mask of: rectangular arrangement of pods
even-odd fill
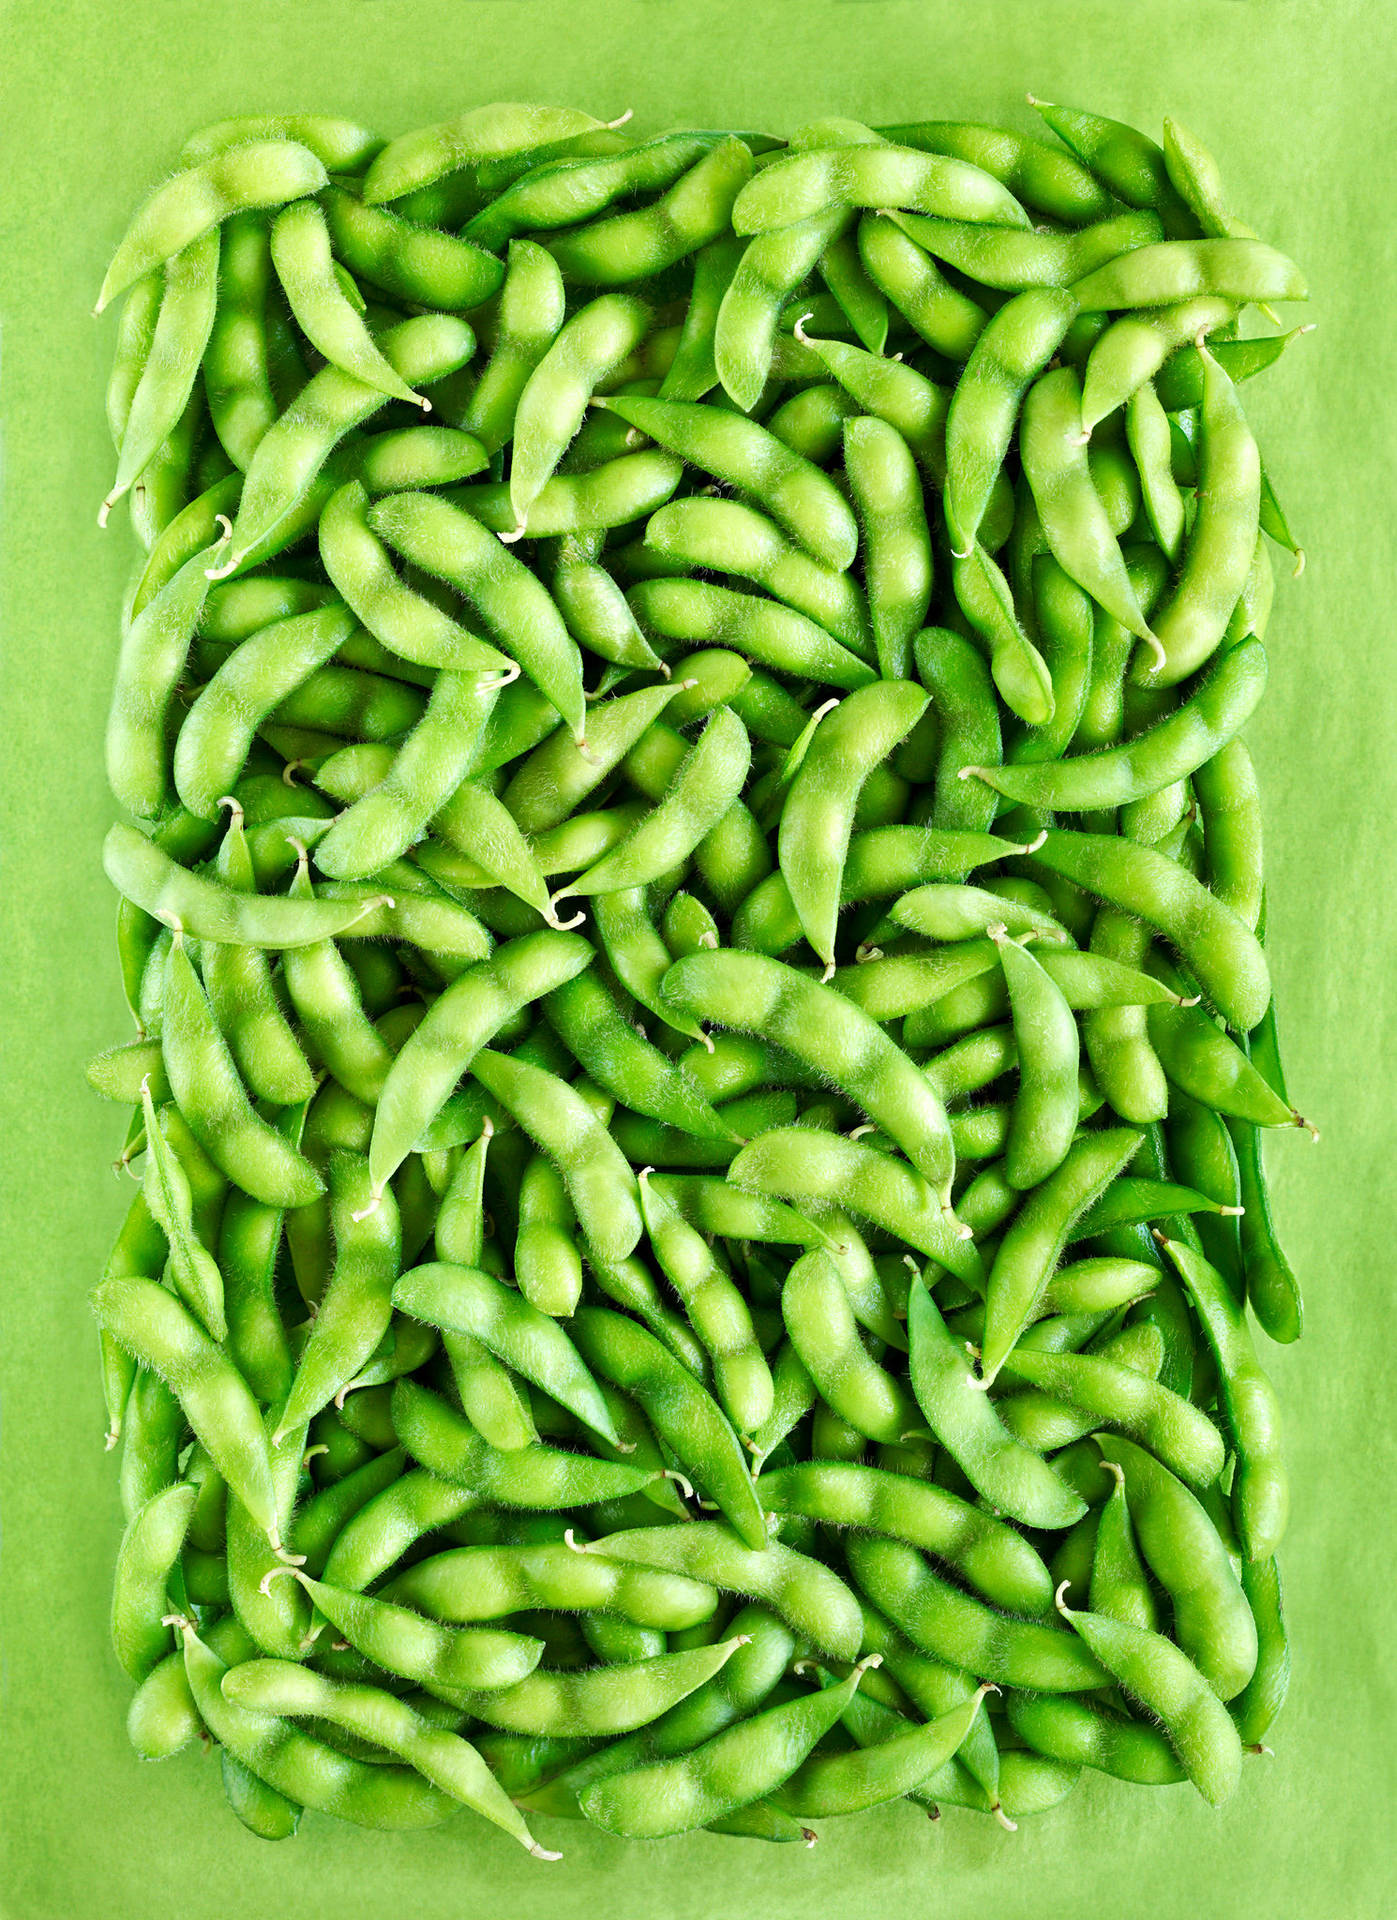
[[[467,1807],[546,1860],[582,1830],[812,1840],[819,1819],[909,1799],[1015,1822],[1067,1796],[1084,1768],[1227,1799],[1282,1704],[1290,1666],[1276,1558],[1288,1508],[1276,1403],[1257,1345],[1299,1336],[1301,1295],[1271,1223],[1261,1140],[1304,1126],[1284,1089],[1267,968],[1257,782],[1241,733],[1264,691],[1275,550],[1302,562],[1239,397],[1296,339],[1277,311],[1307,297],[1297,265],[1231,214],[1215,160],[1178,122],[1153,139],[1095,114],[1041,103],[1034,133],[942,120],[876,128],[833,116],[790,133],[642,132],[554,105],[492,105],[390,141],[333,117],[238,118],[196,132],[120,241],[97,306],[121,302],[107,403],[117,465],[101,518],[123,506],[142,550],[122,612],[107,746],[120,968],[137,1035],[91,1063],[93,1087],[129,1109],[130,1206],[93,1300],[125,1514],[111,1618],[136,1754],[156,1760],[210,1738],[233,1813],[267,1839],[292,1835],[306,1808],[379,1829],[428,1827]]]

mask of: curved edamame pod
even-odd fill
[[[507,1730],[559,1737],[608,1737],[628,1733],[668,1711],[714,1678],[740,1646],[736,1639],[577,1672],[537,1671],[504,1690],[471,1691],[461,1701],[477,1717]]]
[[[492,647],[399,578],[368,519],[369,495],[360,480],[350,480],[329,497],[321,513],[318,532],[320,554],[328,577],[368,632],[391,653],[416,666],[459,670],[507,670],[510,657]]]
[[[1182,567],[1176,585],[1154,615],[1154,631],[1161,652],[1153,661],[1137,663],[1131,677],[1138,685],[1173,686],[1203,664],[1219,647],[1247,580],[1257,543],[1261,498],[1260,455],[1230,379],[1213,356],[1200,346],[1203,374],[1196,515],[1184,546]]]
[[[580,1795],[582,1810],[597,1826],[632,1837],[657,1837],[715,1823],[775,1789],[837,1722],[857,1687],[865,1669],[859,1664],[847,1680],[744,1719],[688,1753],[591,1783]]]
[[[739,414],[684,402],[612,395],[597,403],[692,465],[746,494],[823,565],[843,570],[852,564],[858,544],[858,529],[847,502],[833,482],[817,466],[792,452],[765,428]]]
[[[832,966],[843,870],[859,796],[866,778],[913,728],[927,707],[929,696],[910,682],[886,679],[850,694],[817,724],[782,805],[778,842],[779,865],[807,938],[827,967]]]
[[[1122,1687],[1160,1720],[1183,1768],[1205,1799],[1216,1806],[1232,1795],[1240,1773],[1241,1744],[1232,1719],[1207,1682],[1179,1648],[1162,1636],[1097,1614],[1068,1608],[1059,1598],[1059,1611]]]
[[[1055,1172],[1029,1196],[1001,1240],[986,1286],[986,1321],[981,1371],[985,1385],[991,1383],[1036,1311],[1075,1219],[1123,1170],[1139,1149],[1142,1136],[1132,1129],[1106,1129],[1079,1137]]]
[[[571,1322],[582,1351],[599,1373],[636,1400],[654,1428],[700,1489],[713,1498],[747,1548],[757,1550],[766,1545],[766,1528],[742,1448],[732,1427],[701,1383],[647,1329],[608,1309],[586,1307]]]
[[[1297,266],[1285,255],[1255,239],[1204,239],[1188,241],[1172,240],[1143,246],[1118,256],[1076,281],[1071,289],[1084,312],[1099,309],[1123,310],[1168,306],[1209,292],[1237,303],[1308,299],[1308,288]]]
[[[854,1313],[837,1265],[827,1252],[817,1248],[803,1255],[790,1269],[782,1289],[781,1306],[788,1337],[827,1405],[859,1433],[879,1442],[894,1444],[916,1423],[916,1407],[905,1387],[868,1355],[859,1338]]]
[[[766,1035],[847,1092],[909,1155],[936,1191],[948,1213],[954,1156],[945,1111],[923,1075],[876,1024],[834,991],[765,956],[723,951],[689,955],[664,976],[665,1001],[697,1018]]]
[[[271,258],[293,314],[310,343],[333,365],[391,397],[430,409],[376,345],[360,313],[335,279],[329,232],[322,209],[313,201],[301,200],[285,208],[274,221],[270,238]]]
[[[209,156],[172,175],[147,200],[135,216],[108,269],[96,304],[96,313],[143,276],[168,261],[238,210],[277,205],[315,193],[327,184],[326,169],[314,153],[293,139],[256,139]]]
[[[1103,1459],[1121,1468],[1133,1526],[1142,1556],[1174,1605],[1174,1637],[1220,1698],[1231,1699],[1245,1686],[1257,1666],[1258,1630],[1226,1548],[1205,1508],[1172,1472],[1141,1446],[1122,1436],[1100,1432],[1092,1437]]]
[[[957,1231],[930,1182],[904,1161],[847,1137],[810,1128],[779,1127],[758,1135],[731,1161],[727,1176],[734,1186],[827,1207],[843,1205],[931,1257],[977,1292],[984,1286],[984,1269],[977,1249]]]
[[[587,1557],[623,1562],[626,1566],[667,1570],[763,1601],[797,1633],[834,1659],[856,1659],[862,1632],[861,1614],[855,1596],[838,1576],[821,1563],[774,1541],[757,1550],[745,1545],[730,1528],[716,1521],[701,1521],[682,1527],[643,1528],[606,1535],[584,1548]]]
[[[165,970],[162,1046],[175,1102],[196,1138],[214,1162],[252,1197],[273,1205],[296,1207],[306,1205],[323,1191],[323,1182],[307,1159],[253,1108],[180,935],[176,936]]]
[[[422,1022],[405,1041],[383,1085],[374,1118],[369,1163],[376,1191],[384,1188],[482,1048],[522,1007],[590,964],[593,952],[582,937],[549,929],[507,943],[488,959],[462,972],[434,1002]]]
[[[859,1464],[813,1460],[761,1473],[756,1483],[759,1501],[770,1512],[802,1515],[828,1526],[857,1528],[905,1542],[944,1560],[990,1601],[1014,1613],[1046,1613],[1051,1599],[1051,1579],[1033,1547],[1003,1521],[931,1482]]]
[[[1263,949],[1246,925],[1181,866],[1157,849],[1120,837],[1051,829],[1028,858],[1157,929],[1177,947],[1192,974],[1231,1024],[1246,1032],[1260,1020],[1270,999],[1270,980]]]
[[[1223,1400],[1237,1455],[1231,1503],[1248,1562],[1271,1560],[1284,1533],[1289,1511],[1289,1491],[1279,1449],[1280,1409],[1273,1387],[1257,1361],[1245,1314],[1221,1274],[1193,1248],[1179,1240],[1156,1235],[1185,1283],[1217,1363]],[[1178,1472],[1178,1462],[1164,1461]]]
[[[736,500],[695,496],[667,503],[649,518],[644,541],[664,562],[686,568],[708,568],[753,579],[775,597],[817,623],[848,648],[862,656],[870,650],[867,611],[859,586],[842,570],[828,566],[796,548],[770,517]]]
[[[324,466],[344,438],[386,403],[382,389],[329,364],[307,383],[258,444],[245,477],[228,549],[217,577],[249,563],[300,511]],[[381,335],[381,348],[389,363],[408,381],[427,383],[467,363],[475,350],[475,334],[465,322],[444,314],[427,314],[406,320]]]
[[[436,495],[409,491],[380,499],[369,511],[369,526],[407,559],[455,587],[475,605],[488,628],[560,714],[580,742],[585,732],[580,654],[545,587],[476,519]]]
[[[887,144],[822,149],[784,156],[768,167],[740,192],[733,210],[733,230],[740,234],[765,233],[811,217],[832,204],[882,209],[900,207],[927,214],[1010,227],[1027,227],[1029,218],[1010,193],[993,177],[971,163],[945,156]]]
[[[580,1358],[568,1334],[552,1319],[500,1282],[476,1268],[442,1262],[415,1267],[393,1282],[393,1306],[451,1332],[467,1334],[480,1341],[516,1372],[533,1381],[614,1447],[621,1442],[600,1389]]]
[[[873,1605],[903,1631],[916,1647],[956,1667],[1002,1683],[1046,1693],[1075,1692],[1101,1685],[1104,1668],[1086,1649],[1059,1630],[1039,1620],[1025,1620],[998,1612],[938,1576],[915,1548],[890,1539],[854,1534],[845,1541],[845,1554],[854,1577]]]
[[[1094,753],[1054,761],[964,768],[961,778],[976,778],[1010,799],[1044,810],[1082,812],[1122,805],[1145,798],[1192,774],[1232,739],[1254,712],[1266,685],[1267,661],[1260,641],[1249,639],[1224,653],[1211,673],[1186,702],[1129,741]]]
[[[222,1352],[175,1297],[153,1282],[136,1276],[111,1276],[99,1284],[92,1301],[102,1327],[168,1385],[220,1473],[263,1529],[274,1537],[276,1520],[269,1453],[261,1415],[249,1389]]]
[[[632,1253],[643,1231],[634,1172],[595,1111],[568,1082],[518,1057],[482,1049],[472,1060],[472,1075],[510,1112],[526,1133],[558,1165],[587,1243],[602,1261],[620,1261]]]
[[[386,1772],[385,1789],[396,1771],[408,1780],[429,1783],[421,1791],[466,1804],[511,1835],[536,1857],[554,1859],[530,1835],[520,1814],[473,1747],[451,1731],[430,1725],[405,1702],[375,1687],[344,1685],[289,1660],[252,1660],[224,1671],[219,1687],[227,1709],[247,1722],[276,1725],[290,1718],[309,1717],[341,1727],[408,1763],[400,1770],[363,1767],[369,1785],[375,1773]],[[286,1729],[282,1737],[283,1781],[292,1770],[284,1763],[294,1754],[308,1765],[315,1743]]]
[[[641,1491],[657,1476],[648,1470],[532,1444],[506,1453],[494,1448],[437,1395],[405,1378],[392,1388],[392,1420],[403,1444],[432,1474],[476,1495],[480,1501],[501,1506],[553,1511],[596,1504]]]
[[[1081,1517],[1086,1506],[1037,1453],[1022,1445],[1003,1425],[987,1395],[973,1393],[974,1377],[966,1351],[956,1344],[926,1286],[919,1281],[910,1288],[908,1314],[911,1382],[926,1422],[974,1487],[996,1510],[1033,1527],[1067,1527]]]

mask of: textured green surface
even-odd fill
[[[1083,1916],[1379,1916],[1393,1911],[1394,1690],[1392,1283],[1397,902],[1390,880],[1397,782],[1392,495],[1396,30],[1388,0],[332,0],[10,2],[0,13],[0,238],[4,747],[0,898],[9,985],[2,1015],[0,1458],[0,1911],[7,1920],[233,1920],[290,1913],[377,1916],[664,1920],[669,1916]],[[1273,950],[1293,1094],[1325,1130],[1319,1149],[1292,1135],[1273,1142],[1280,1214],[1310,1302],[1304,1345],[1270,1354],[1287,1413],[1297,1507],[1284,1559],[1298,1673],[1271,1760],[1250,1760],[1236,1801],[1216,1815],[1190,1794],[1090,1779],[1065,1806],[1011,1834],[954,1809],[934,1828],[912,1807],[825,1826],[815,1851],[706,1837],[634,1847],[554,1821],[539,1829],[567,1858],[544,1866],[468,1815],[425,1836],[371,1836],[312,1815],[293,1844],[275,1848],[244,1834],[223,1805],[215,1763],[194,1755],[143,1767],[125,1747],[126,1685],[106,1640],[107,1583],[120,1525],[86,1298],[123,1200],[107,1169],[123,1123],[85,1091],[82,1063],[124,1030],[98,842],[109,815],[100,749],[118,601],[133,551],[123,524],[100,536],[94,519],[110,462],[101,398],[113,328],[87,316],[108,255],[131,209],[194,123],[237,111],[307,108],[356,116],[390,134],[488,98],[554,98],[609,117],[632,105],[640,123],[788,128],[831,111],[876,120],[958,115],[1030,123],[1024,90],[1126,117],[1154,131],[1175,111],[1221,155],[1237,209],[1308,271],[1320,330],[1247,397],[1309,565],[1304,581],[1279,587],[1267,702],[1248,734],[1266,789]]]

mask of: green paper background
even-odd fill
[[[585,1917],[750,1916],[1163,1916],[1378,1916],[1394,1910],[1393,1406],[1387,1371],[1394,1222],[1393,1032],[1397,905],[1390,868],[1397,785],[1392,627],[1394,395],[1394,19],[1389,0],[385,0],[13,1],[1,10],[0,255],[4,732],[0,880],[4,933],[0,1470],[3,1474],[0,1908],[7,1920],[243,1920],[246,1915]],[[143,1767],[125,1745],[126,1686],[106,1641],[107,1583],[120,1527],[86,1296],[118,1219],[122,1193],[108,1171],[124,1121],[86,1092],[82,1063],[125,1030],[97,847],[111,811],[101,775],[101,734],[130,535],[94,524],[111,457],[101,400],[113,329],[87,317],[107,257],[131,210],[195,123],[238,111],[310,108],[357,117],[391,134],[487,99],[542,97],[664,124],[789,128],[808,116],[1005,118],[1027,127],[1026,89],[1158,127],[1174,110],[1220,152],[1238,210],[1308,269],[1319,331],[1246,394],[1310,569],[1277,593],[1269,697],[1249,736],[1266,788],[1273,954],[1294,1094],[1325,1129],[1321,1148],[1292,1135],[1272,1143],[1282,1221],[1310,1299],[1304,1344],[1269,1353],[1287,1412],[1296,1509],[1284,1558],[1298,1672],[1271,1761],[1250,1760],[1234,1804],[1213,1814],[1186,1787],[1146,1791],[1090,1776],[1066,1805],[1013,1835],[953,1809],[938,1828],[910,1807],[825,1827],[814,1852],[706,1837],[634,1847],[551,1821],[542,1831],[567,1859],[542,1866],[469,1816],[424,1836],[369,1835],[312,1815],[297,1843],[273,1848],[244,1834],[222,1805],[214,1764],[195,1756]]]

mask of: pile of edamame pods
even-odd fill
[[[837,117],[773,136],[634,130],[556,106],[494,105],[389,141],[329,117],[229,120],[195,134],[118,246],[98,307],[124,296],[107,404],[118,460],[101,518],[124,499],[143,552],[125,605],[108,740],[120,969],[137,1036],[93,1061],[92,1084],[133,1111],[120,1166],[138,1183],[94,1299],[125,1513],[111,1618],[136,1752],[152,1760],[211,1738],[234,1813],[258,1835],[290,1835],[307,1807],[380,1829],[434,1825],[465,1804],[539,1854],[528,1820],[562,1815],[632,1838],[694,1831],[809,1840],[809,1822],[902,1799],[1016,1820],[1062,1800],[1085,1768],[1225,1800],[1284,1698],[1289,1662],[1275,1555],[1287,1517],[1276,1400],[1255,1345],[1300,1334],[1300,1294],[1271,1224],[1260,1140],[1301,1123],[1282,1082],[1265,951],[1258,797],[1241,730],[1263,693],[1274,545],[1300,559],[1238,397],[1288,346],[1274,307],[1306,297],[1298,268],[1231,215],[1213,158],[1178,124],[1155,142],[1096,114],[1038,103],[1037,134],[941,120],[875,129]]]

